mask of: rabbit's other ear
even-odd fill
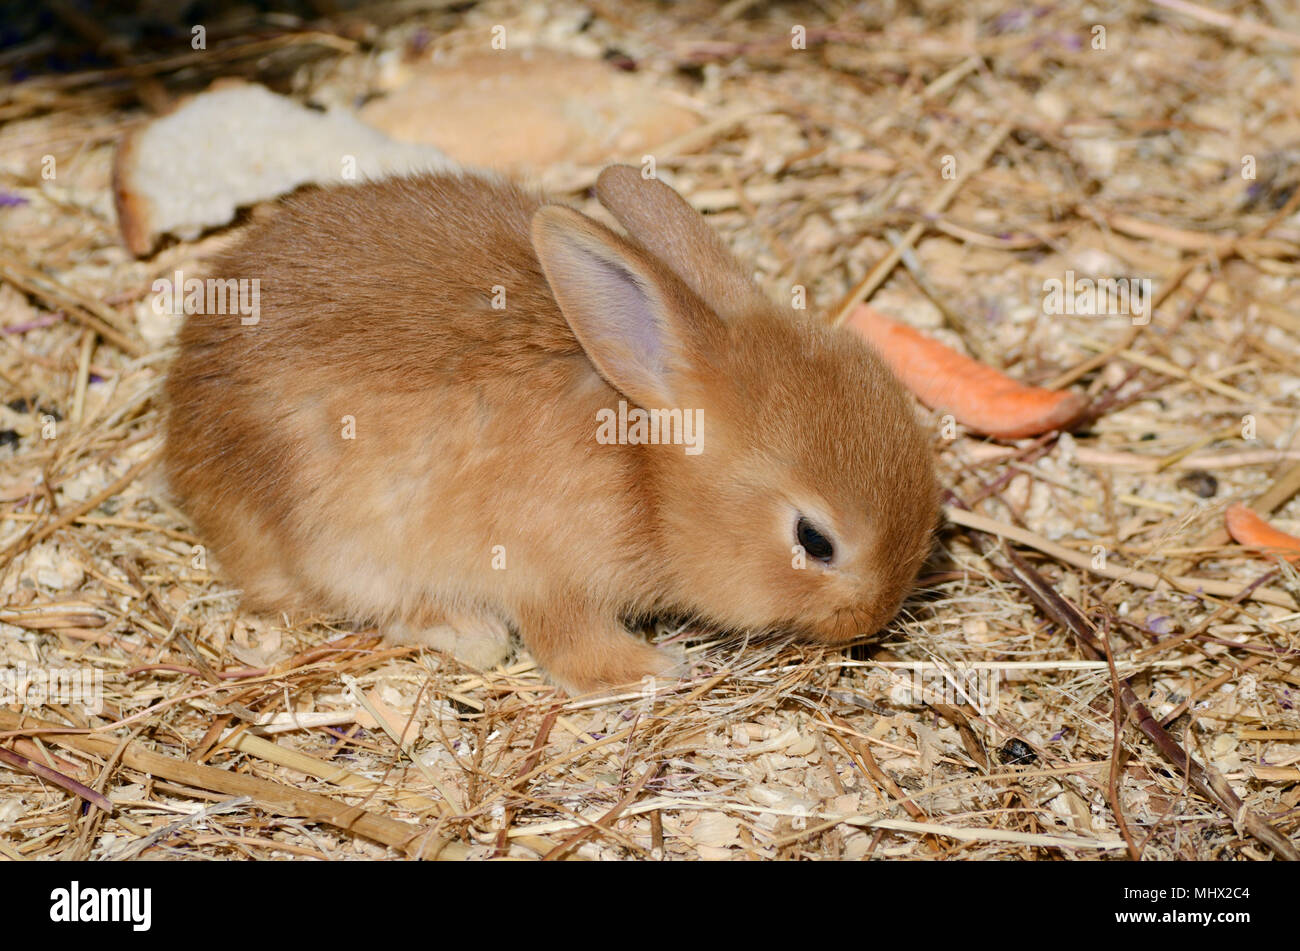
[[[571,208],[547,205],[534,214],[531,227],[532,243],[556,301],[581,346],[600,374],[633,402],[647,408],[681,406],[681,373],[700,363],[718,321],[664,265],[602,225]]]
[[[645,179],[637,168],[626,165],[612,165],[603,170],[596,183],[596,197],[624,228],[633,239],[670,268],[704,303],[725,320],[741,317],[748,311],[769,306],[752,280],[752,276],[727,248],[721,239],[700,214],[671,187],[656,179]]]

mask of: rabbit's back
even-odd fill
[[[281,365],[396,373],[395,381],[418,389],[445,373],[515,356],[526,359],[536,351],[578,354],[579,348],[550,294],[528,237],[529,222],[540,198],[506,182],[482,177],[446,173],[393,179],[334,189],[311,189],[293,197],[215,262],[211,275],[219,279],[258,280],[261,318],[251,326],[215,315],[187,321],[180,338],[181,350],[200,362],[254,362],[264,369]]]

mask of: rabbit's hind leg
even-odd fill
[[[480,671],[490,670],[502,664],[510,655],[513,649],[509,628],[499,616],[487,611],[463,610],[430,610],[413,619],[391,622],[381,627],[384,637],[393,643],[426,646],[451,655],[462,664]]]

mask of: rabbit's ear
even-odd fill
[[[681,372],[699,362],[717,321],[683,284],[659,262],[602,225],[568,207],[546,206],[535,212],[531,225],[532,242],[557,303],[586,354],[604,379],[635,403],[648,408],[679,406]]]
[[[598,200],[617,220],[634,240],[665,264],[694,291],[701,300],[724,319],[736,319],[757,308],[769,307],[752,280],[752,276],[725,246],[721,239],[696,210],[671,187],[656,179],[645,179],[637,168],[626,165],[613,165],[604,169],[597,180],[596,193]]]

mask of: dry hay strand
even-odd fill
[[[1237,17],[1179,0],[1113,3],[1097,24],[1081,24],[1071,10],[1004,11],[998,3],[926,3],[926,17],[832,6],[836,19],[759,4],[397,4],[388,18],[211,26],[221,39],[207,54],[131,55],[102,70],[9,83],[0,92],[0,387],[0,660],[7,670],[93,672],[100,704],[49,696],[0,707],[0,856],[30,858],[1105,858],[1292,858],[1300,832],[1300,579],[1291,565],[1258,559],[1229,544],[1220,527],[1227,502],[1246,499],[1292,532],[1300,523],[1299,317],[1300,118],[1291,95],[1299,23]],[[1081,387],[1093,402],[1090,422],[1073,434],[998,446],[935,422],[934,448],[953,503],[934,560],[905,613],[879,641],[844,652],[660,630],[687,641],[693,676],[598,698],[557,695],[525,654],[501,669],[477,672],[331,621],[246,616],[158,482],[159,390],[174,321],[149,309],[151,280],[201,263],[235,234],[231,228],[136,262],[120,248],[108,188],[113,141],[143,114],[223,74],[273,80],[314,102],[355,102],[391,87],[395,62],[480,45],[498,23],[515,42],[610,58],[650,75],[705,121],[656,153],[657,168],[701,208],[776,296],[804,287],[810,307],[833,316],[861,297],[1030,383]],[[1086,276],[1150,278],[1150,321],[1044,313],[1044,281]],[[600,168],[566,164],[537,170],[538,180],[579,204]],[[791,48],[793,27],[805,26],[806,49]]]

